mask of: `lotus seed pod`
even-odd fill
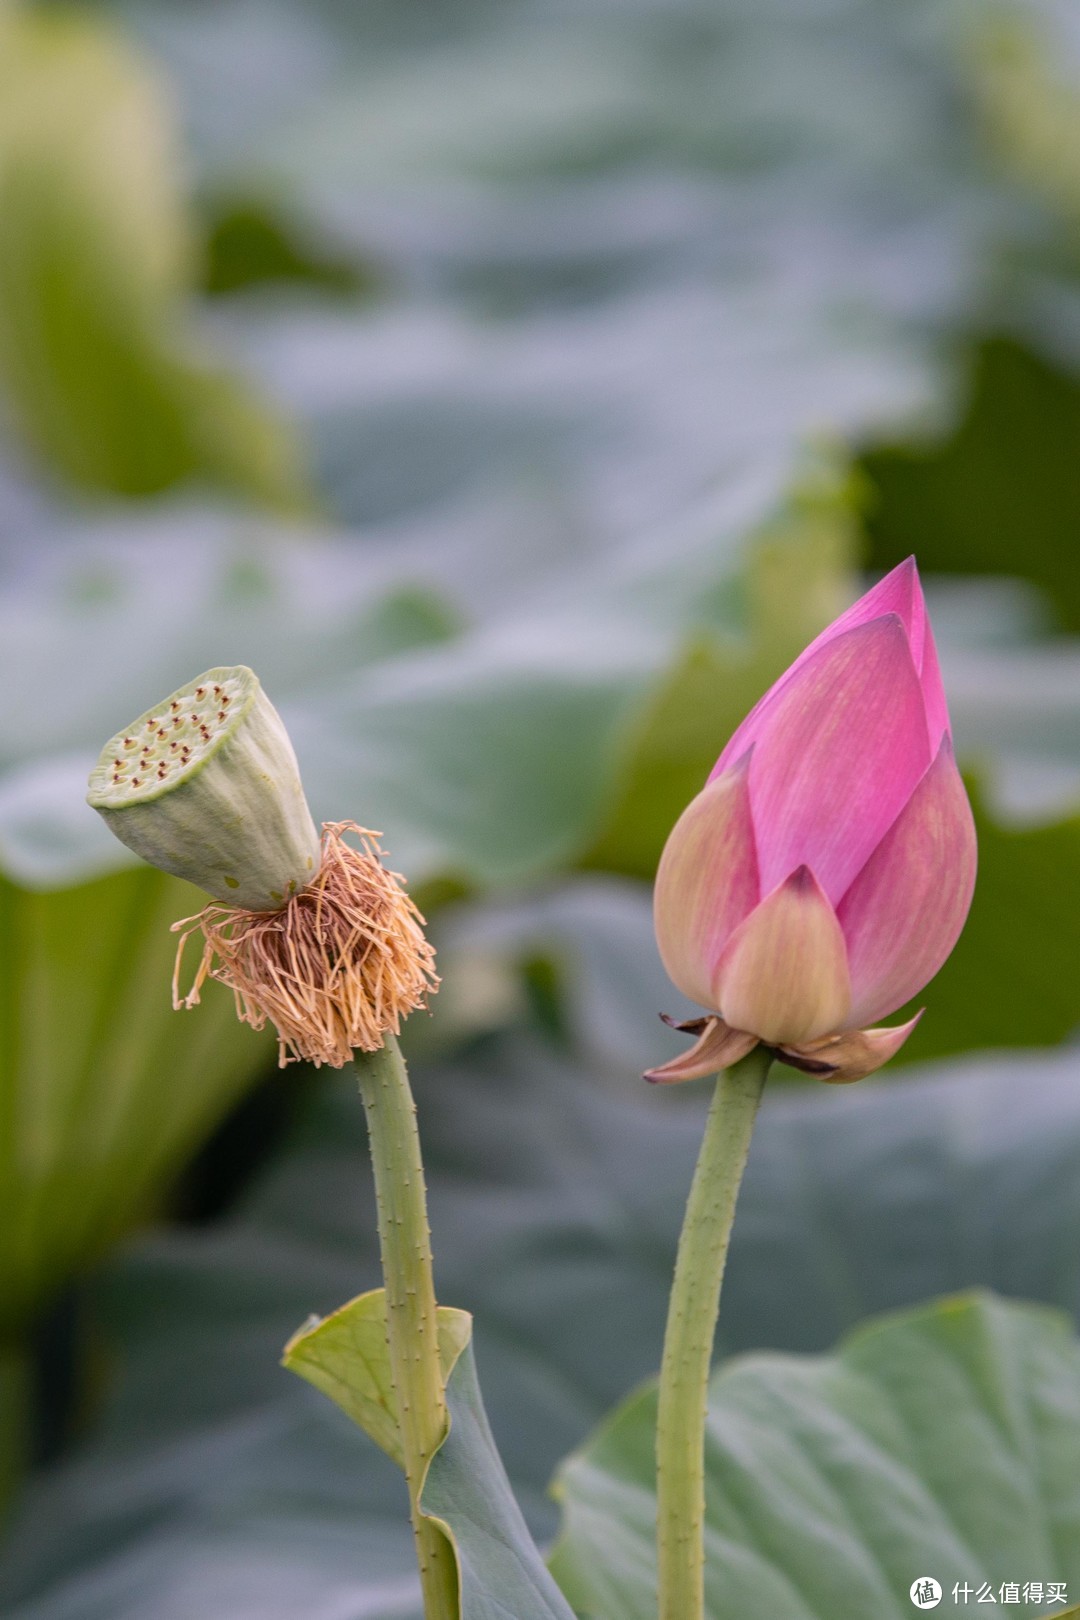
[[[320,861],[320,841],[303,793],[296,757],[282,721],[249,667],[214,668],[150,709],[109,741],[90,777],[88,803],[100,813],[118,839],[151,864],[190,881],[220,901],[252,911],[276,911],[315,876]]]

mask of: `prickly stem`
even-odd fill
[[[354,1060],[367,1120],[375,1183],[380,1244],[386,1293],[388,1348],[399,1419],[415,1541],[427,1620],[458,1620],[458,1576],[455,1556],[445,1535],[419,1511],[419,1498],[428,1463],[446,1434],[447,1418],[444,1384],[438,1350],[436,1308],[426,1194],[414,1103],[400,1050],[391,1036],[380,1051],[356,1054]]]
[[[718,1078],[681,1232],[665,1337],[659,1387],[656,1451],[657,1461],[659,1620],[704,1620],[704,1445],[709,1371],[722,1282],[738,1191],[747,1160],[751,1135],[771,1059],[768,1049],[758,1047]]]

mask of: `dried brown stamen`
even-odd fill
[[[216,903],[172,926],[180,934],[173,983],[174,1007],[194,1007],[207,976],[233,989],[239,1018],[259,1030],[269,1019],[278,1032],[280,1065],[299,1060],[341,1067],[356,1049],[378,1050],[389,1033],[398,1034],[402,1019],[438,988],[433,949],[422,933],[423,919],[402,886],[402,878],[382,865],[376,833],[346,821],[324,824],[318,874],[279,910],[257,913]],[[179,992],[179,978],[186,941],[196,932],[203,934],[203,954],[189,993]],[[346,832],[359,839],[360,849],[344,841]]]

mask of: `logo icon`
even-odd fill
[[[917,1609],[927,1610],[936,1608],[940,1602],[943,1594],[941,1585],[933,1577],[920,1577],[913,1582],[909,1590],[910,1600]]]

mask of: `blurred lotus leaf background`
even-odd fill
[[[719,1405],[833,1400],[950,1334],[966,1355],[1014,1343],[1009,1400],[1032,1401],[1037,1358],[1080,1457],[1075,1328],[1080,1310],[1080,613],[1080,15],[1063,0],[758,0],[507,0],[133,0],[34,5],[0,3],[0,1111],[0,1606],[12,1620],[409,1620],[420,1614],[402,1481],[346,1418],[277,1364],[291,1333],[379,1280],[363,1126],[350,1074],[274,1069],[274,1041],[239,1026],[216,985],[195,1013],[171,1012],[172,921],[200,908],[197,892],[134,863],[83,803],[99,744],[146,705],[212,664],[250,663],[289,725],[315,816],[375,826],[431,922],[445,984],[406,1032],[428,1164],[440,1299],[475,1313],[475,1357],[496,1439],[532,1530],[547,1546],[558,1532],[552,1475],[566,1514],[553,1566],[573,1603],[608,1620],[649,1613],[647,1591],[619,1587],[597,1548],[616,1533],[577,1510],[585,1474],[632,1483],[650,1418],[646,1393],[585,1437],[657,1364],[674,1244],[706,1101],[701,1087],[648,1095],[639,1073],[679,1049],[655,1014],[686,1012],[654,954],[648,889],[666,833],[748,706],[873,573],[916,553],[938,635],[958,746],[980,822],[980,879],[970,922],[902,1056],[878,1079],[842,1094],[780,1070],[756,1140],[734,1242],[720,1349],[786,1353],[719,1374]],[[995,1497],[969,1538],[992,1561],[1034,1544],[1075,1549],[1069,1525],[1023,1521],[1034,1542],[994,1543]],[[887,1600],[869,1588],[830,1610],[840,1620]],[[782,1592],[762,1584],[759,1612],[788,1620]],[[904,1314],[831,1347],[869,1314]]]

